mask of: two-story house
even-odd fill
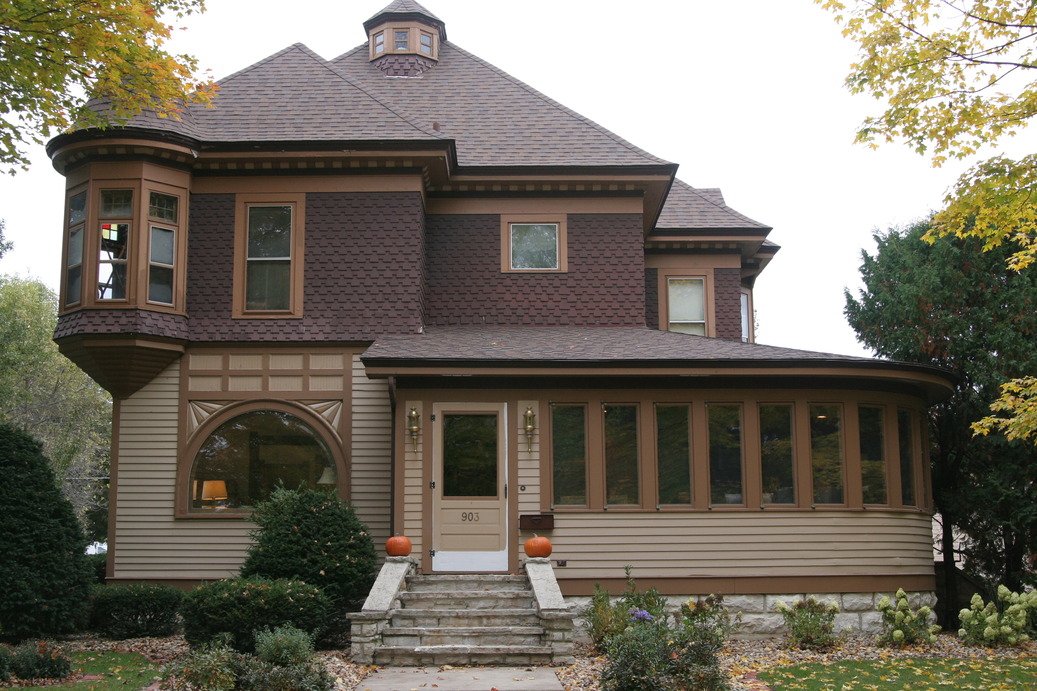
[[[566,596],[588,595],[594,583],[619,584],[629,563],[640,581],[670,594],[933,591],[926,407],[951,391],[946,373],[930,367],[766,346],[753,342],[753,282],[779,249],[766,238],[772,229],[729,208],[718,189],[696,189],[676,179],[677,165],[649,154],[448,41],[445,23],[412,0],[396,0],[364,24],[368,41],[331,61],[295,44],[222,80],[214,108],[188,108],[180,120],[141,116],[121,127],[65,133],[48,144],[53,164],[67,179],[60,320],[55,337],[62,351],[114,395],[109,577],[113,581],[193,582],[233,575],[249,545],[249,509],[277,483],[334,488],[355,507],[378,543],[394,533],[412,539],[425,572],[511,572],[519,568],[521,542],[535,531],[552,539],[557,577]]]

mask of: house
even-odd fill
[[[185,583],[233,575],[249,545],[249,508],[277,482],[333,487],[355,507],[378,543],[394,533],[410,537],[426,573],[517,571],[523,541],[536,532],[552,538],[556,575],[565,596],[588,596],[597,582],[619,589],[628,563],[640,581],[673,596],[715,592],[738,596],[745,611],[767,611],[770,593],[850,593],[857,603],[900,587],[923,594],[934,589],[925,419],[927,406],[950,394],[948,374],[932,367],[774,347],[753,342],[753,283],[777,252],[768,227],[729,208],[719,190],[693,188],[676,178],[677,165],[647,153],[448,41],[445,23],[413,0],[396,0],[365,23],[366,43],[330,61],[296,44],[222,80],[214,109],[188,108],[180,121],[143,115],[119,128],[63,133],[47,146],[54,165],[67,179],[60,317],[55,338],[61,350],[114,395],[109,578],[115,582],[154,581]]]

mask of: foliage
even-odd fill
[[[9,251],[13,248],[13,242],[6,239],[5,234],[5,230],[6,224],[4,219],[0,219],[0,259]]]
[[[313,637],[305,631],[292,626],[281,626],[270,630],[258,631],[255,635],[255,643],[256,655],[263,661],[271,664],[283,666],[305,663],[311,657],[314,651]]]
[[[106,498],[110,434],[111,400],[107,393],[59,352],[52,338],[57,321],[58,303],[56,295],[40,281],[13,276],[0,276],[0,420],[25,430],[40,441],[63,490],[72,502],[81,521],[90,509],[97,506],[99,491],[106,507]],[[104,540],[104,531],[90,534],[92,540]]]
[[[1037,271],[1009,272],[1003,266],[1009,250],[1003,247],[981,253],[981,242],[975,238],[946,240],[932,245],[920,242],[930,224],[920,223],[906,230],[893,229],[875,236],[877,250],[873,257],[862,251],[861,276],[865,287],[856,299],[846,292],[846,315],[859,340],[880,355],[897,360],[948,367],[958,378],[953,395],[930,410],[934,499],[945,524],[945,535],[962,534],[967,569],[990,585],[1001,582],[1018,589],[1023,582],[1025,556],[1037,549],[1037,451],[1030,445],[1010,442],[1001,436],[975,437],[968,428],[997,396],[1001,382],[1037,369]]]
[[[179,657],[164,670],[164,680],[160,687],[165,691],[234,691],[236,684],[236,676],[232,666],[238,654],[226,643],[214,641]]]
[[[838,606],[833,600],[826,604],[820,602],[812,597],[788,605],[782,601],[776,602],[776,609],[782,616],[788,631],[786,638],[790,646],[796,648],[822,649],[832,647],[837,641],[834,629],[834,619],[839,610]]]
[[[606,664],[601,673],[601,686],[604,691],[718,690],[729,688],[729,684],[719,664],[718,653],[729,630],[729,622],[722,606],[722,600],[712,598],[704,603],[687,602],[676,615],[672,627],[665,616],[655,617],[644,609],[630,608],[625,629],[608,638],[605,645]]]
[[[1013,646],[1029,640],[1032,629],[1030,623],[1031,614],[1037,609],[1037,591],[1016,593],[1003,586],[998,586],[996,600],[985,603],[978,594],[974,594],[969,608],[961,610],[959,616],[961,627],[958,632],[960,638],[968,645],[990,647]]]
[[[158,668],[142,655],[135,653],[85,651],[72,653],[71,660],[75,671],[95,678],[87,684],[76,681],[55,686],[47,686],[47,691],[125,691],[129,689],[142,689],[148,687],[158,672]]]
[[[115,586],[105,586],[94,590],[92,610],[93,626],[106,638],[119,639],[152,636],[168,636],[174,634],[179,626],[179,610],[185,595],[182,591],[171,586],[160,584],[132,584]]]
[[[25,641],[13,649],[11,660],[11,670],[15,677],[25,680],[34,679],[57,679],[71,675],[72,669],[71,660],[63,650],[45,641]]]
[[[85,557],[86,542],[69,502],[62,496],[40,444],[24,432],[0,422],[0,507],[0,552],[3,556],[4,567],[0,585],[0,632],[4,637],[19,640],[27,637],[67,632],[84,623],[87,612],[90,572]]]
[[[992,432],[1001,433],[1009,440],[1031,440],[1037,442],[1037,376],[1025,376],[1013,379],[1003,384],[998,399],[991,403],[990,410],[996,413],[1005,413],[1010,416],[989,415],[972,424],[972,428],[977,434],[987,435]]]
[[[252,535],[254,541],[240,570],[240,575],[298,579],[321,587],[337,607],[356,609],[368,594],[375,577],[376,557],[374,546],[366,527],[348,504],[333,494],[320,490],[296,490],[279,487],[272,492],[267,500],[258,503],[252,517],[257,526]]]
[[[596,649],[603,651],[608,638],[623,631],[628,626],[630,610],[644,610],[656,619],[663,618],[667,602],[655,587],[645,591],[639,591],[632,575],[632,566],[628,565],[624,567],[626,577],[625,590],[617,602],[613,603],[607,590],[596,584],[591,602],[584,612],[588,625],[589,634]]]
[[[323,664],[312,660],[290,665],[279,666],[251,656],[239,656],[236,661],[234,667],[237,680],[237,688],[241,691],[329,691],[334,688],[334,681]]]
[[[877,607],[882,616],[883,624],[883,633],[878,640],[885,645],[901,647],[918,643],[935,643],[940,627],[928,623],[932,610],[927,606],[921,606],[916,612],[911,609],[906,592],[901,588],[895,594],[895,605],[886,595],[881,598]]]
[[[85,555],[92,575],[92,583],[97,584],[104,584],[106,579],[107,565],[107,552],[102,552],[98,553]]]
[[[244,652],[251,652],[255,646],[254,632],[265,628],[291,625],[317,637],[328,628],[332,610],[329,600],[319,587],[292,580],[276,580],[254,577],[221,580],[203,584],[187,594],[181,607],[185,639],[193,646],[209,643],[225,635],[229,635],[229,643],[234,649]]]
[[[27,165],[23,145],[42,142],[52,134],[76,127],[102,127],[123,122],[147,109],[162,117],[175,117],[186,102],[209,103],[215,87],[191,76],[197,62],[188,56],[167,54],[162,45],[171,35],[172,27],[161,20],[163,12],[181,16],[205,10],[203,0],[98,0],[86,3],[75,0],[22,0],[0,4],[0,80],[5,86],[0,107],[0,166]],[[87,97],[99,99],[101,106],[88,107]]]
[[[0,645],[0,684],[7,681],[11,674],[12,653],[6,646]]]
[[[804,691],[824,691],[835,689],[842,691],[873,691],[877,689],[918,690],[953,689],[999,690],[1037,688],[1037,658],[986,658],[979,664],[975,658],[956,659],[924,658],[889,658],[877,660],[842,660],[775,667],[760,672],[759,678],[773,689],[796,689]]]

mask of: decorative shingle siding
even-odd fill
[[[653,329],[659,329],[659,302],[658,279],[658,269],[652,268],[645,268],[645,322],[647,327]]]
[[[740,289],[740,270],[732,268],[719,268],[714,270],[715,313],[716,331],[717,337],[726,339],[741,340]]]
[[[188,334],[186,317],[179,315],[144,310],[128,309],[95,309],[82,310],[63,315],[59,318],[54,336],[57,339],[73,335],[102,334],[136,334],[186,340]]]
[[[567,219],[568,272],[506,273],[501,271],[501,236],[499,215],[429,215],[428,220],[429,294],[428,323],[441,325],[644,326],[644,269],[641,216],[637,214],[570,214]]]
[[[233,195],[193,195],[191,202],[187,304],[193,341],[367,341],[386,333],[415,333],[422,323],[424,261],[423,204],[419,193],[397,192],[393,193],[309,193],[306,198],[305,254],[303,319],[231,319],[235,199]]]

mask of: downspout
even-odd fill
[[[390,433],[390,526],[389,537],[396,535],[395,526],[395,488],[396,466],[396,429],[397,411],[396,388],[396,381],[394,375],[388,378],[388,393],[390,405],[391,435]]]

